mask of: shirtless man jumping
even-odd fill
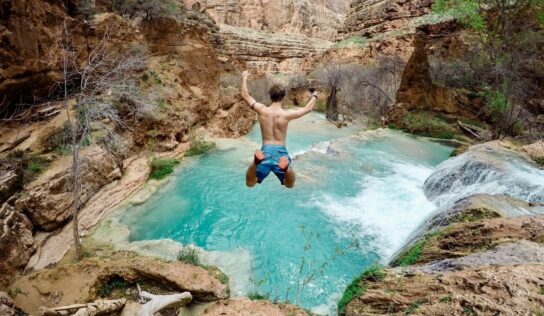
[[[317,92],[313,92],[310,100],[305,107],[294,110],[284,110],[282,107],[282,102],[286,94],[285,90],[280,84],[275,84],[270,88],[269,92],[272,103],[269,107],[259,103],[249,95],[247,84],[249,73],[247,70],[242,73],[242,84],[241,95],[251,108],[258,113],[258,119],[260,124],[263,144],[261,150],[255,150],[254,160],[248,169],[246,175],[246,185],[251,188],[257,183],[261,183],[268,176],[271,171],[275,174],[283,185],[288,188],[293,188],[295,183],[295,174],[293,170],[290,166],[291,160],[286,149],[285,144],[288,125],[290,121],[301,117],[313,110],[317,99]]]

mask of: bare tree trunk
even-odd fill
[[[331,87],[331,91],[327,99],[326,112],[326,118],[333,121],[337,121],[338,117],[337,102],[336,93],[337,95],[337,88],[335,87]]]
[[[72,218],[73,226],[73,231],[74,243],[76,251],[76,261],[80,261],[82,258],[83,252],[80,240],[79,231],[78,213],[80,208],[80,201],[79,196],[80,186],[79,175],[80,177],[79,153],[80,149],[74,137],[72,151],[73,149],[72,162],[73,188],[72,192],[73,198],[73,220]]]

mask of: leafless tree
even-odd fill
[[[80,198],[82,165],[80,155],[81,147],[91,143],[92,130],[101,131],[97,141],[111,152],[120,151],[122,146],[116,130],[125,126],[112,100],[118,99],[133,87],[131,77],[145,67],[145,49],[132,49],[122,54],[114,53],[108,31],[86,54],[86,58],[82,58],[81,53],[74,44],[73,37],[64,22],[59,35],[59,45],[62,50],[62,81],[58,83],[62,91],[62,101],[67,117],[69,147],[72,155],[72,189],[73,205],[72,209],[73,231],[76,250],[76,256],[79,261],[82,257],[82,249],[79,237],[78,214],[82,204]]]
[[[383,56],[378,58],[376,64],[371,65],[349,64],[329,64],[324,66],[315,73],[316,78],[321,84],[326,85],[329,92],[327,100],[327,118],[334,121],[339,118],[340,111],[340,104],[346,110],[352,112],[369,114],[383,116],[389,107],[395,103],[395,95],[400,83],[400,73],[402,72],[403,62],[400,58]]]

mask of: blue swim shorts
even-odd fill
[[[291,158],[290,158],[286,148],[284,145],[280,145],[264,144],[261,149],[264,154],[264,158],[257,166],[257,175],[258,183],[262,183],[263,180],[269,175],[271,171],[277,176],[283,186],[285,177],[285,171],[281,169],[278,165],[281,157],[285,156],[289,157],[289,165],[291,165]]]

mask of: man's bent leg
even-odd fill
[[[258,180],[256,175],[257,171],[257,165],[253,162],[248,169],[246,173],[246,185],[249,187],[254,187],[256,184]]]
[[[293,188],[295,184],[295,174],[292,168],[288,168],[288,169],[285,173],[285,175],[284,184],[286,188]]]

